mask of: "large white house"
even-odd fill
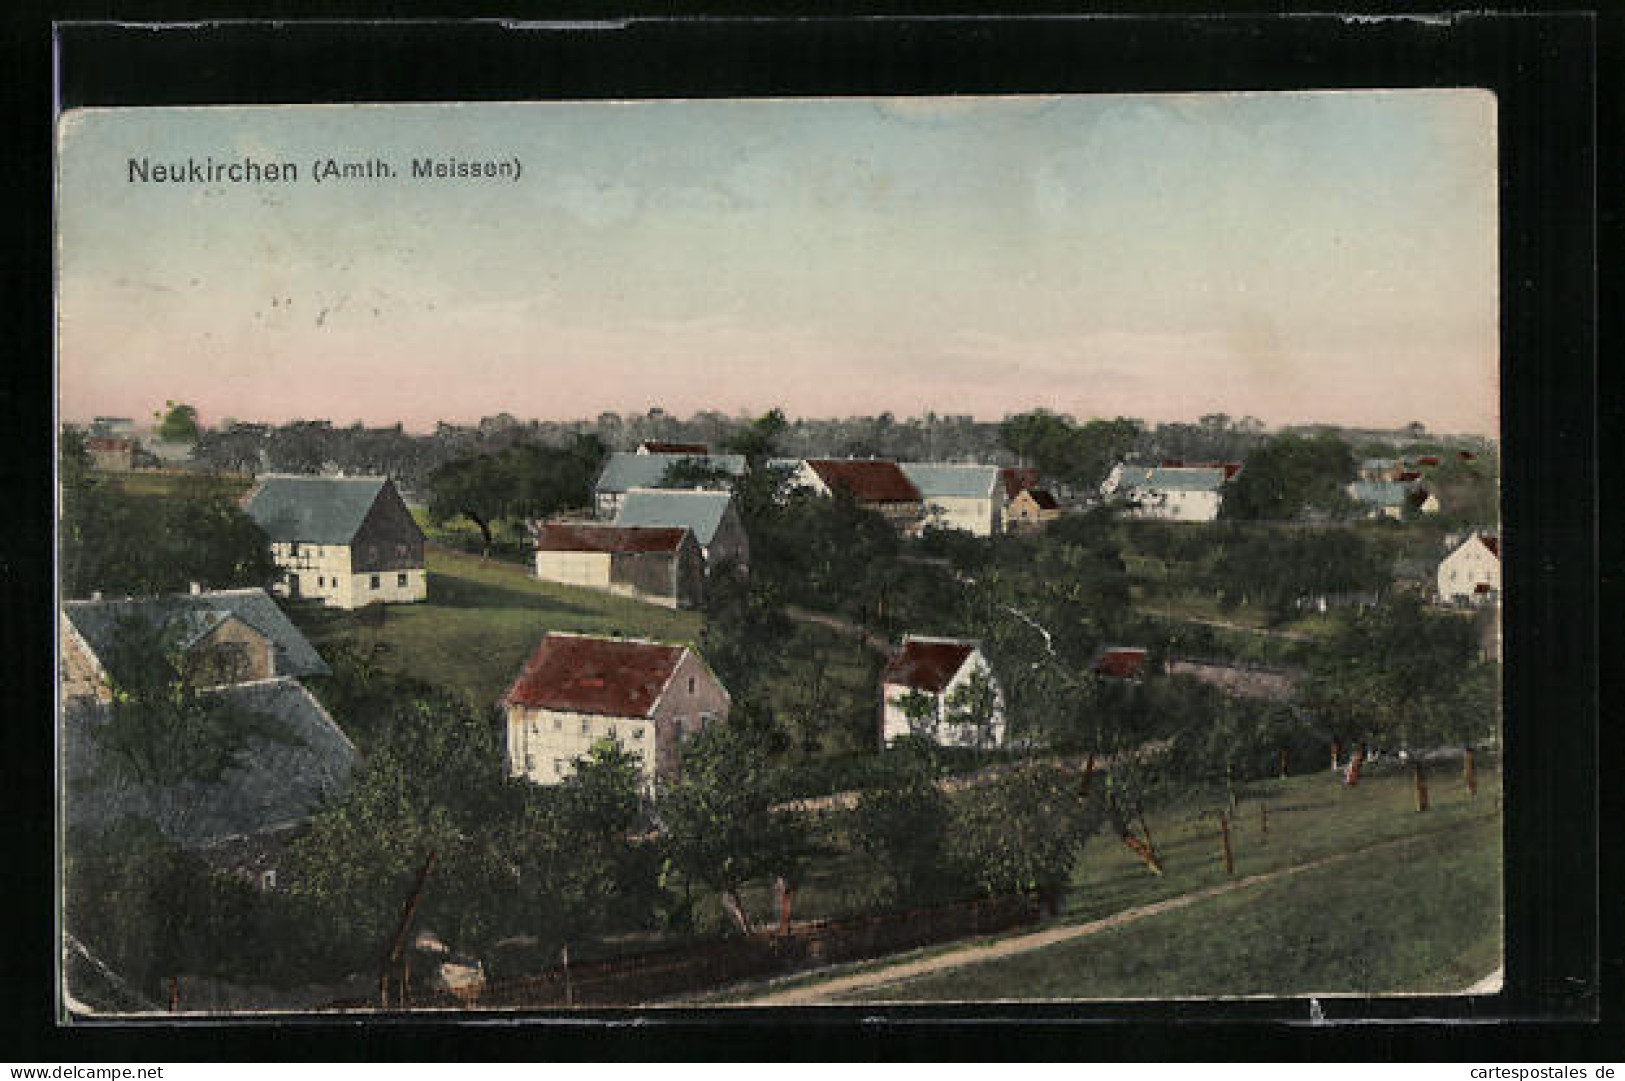
[[[1499,597],[1501,586],[1501,561],[1498,537],[1476,533],[1470,536],[1441,561],[1437,574],[1438,595],[1441,602],[1460,604],[1482,604],[1495,602]]]
[[[1002,746],[1005,739],[1004,695],[976,641],[908,635],[882,674],[881,746],[919,730],[944,746]],[[981,704],[974,701],[979,686],[990,692],[985,726],[972,721],[955,721],[956,716],[975,713]],[[910,718],[908,706],[911,699],[929,703],[931,708],[927,716]]]
[[[1222,464],[1209,467],[1131,465],[1119,462],[1101,484],[1101,494],[1106,497],[1123,499],[1131,504],[1124,517],[1194,522],[1213,522],[1218,516],[1223,497],[1222,487],[1233,473]]]
[[[960,529],[977,536],[989,536],[1001,531],[1004,500],[1003,484],[999,467],[975,464],[899,462],[899,468],[919,492],[923,506],[923,527]]]
[[[598,741],[613,741],[638,758],[646,785],[678,775],[682,741],[712,723],[726,721],[730,705],[728,693],[698,654],[682,645],[551,632],[544,637],[500,702],[506,716],[506,744],[509,774],[541,784],[557,784],[573,773],[575,760],[588,754]]]
[[[319,599],[327,606],[351,610],[373,603],[407,603],[426,600],[427,585],[423,534],[389,478],[272,475],[262,478],[243,499],[246,511],[269,537],[273,559],[285,574],[273,590],[281,596]]]

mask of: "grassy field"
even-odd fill
[[[1359,856],[1048,948],[868,991],[863,1001],[921,1001],[1002,999],[1187,997],[1461,991],[1500,963],[1499,823],[1482,819],[1402,847]]]
[[[495,703],[546,631],[559,630],[683,642],[693,642],[702,624],[698,613],[672,610],[600,592],[534,580],[522,567],[430,545],[427,550],[428,600],[421,604],[388,606],[381,626],[371,627],[356,613],[313,607],[295,607],[292,614],[317,646],[347,642],[370,654],[384,666],[461,692],[477,703]]]
[[[172,497],[189,488],[206,490],[216,489],[233,498],[242,496],[254,481],[248,475],[197,473],[169,473],[149,471],[129,471],[125,472],[100,472],[92,474],[122,493],[135,496]]]
[[[1413,847],[1384,851],[1244,891],[1039,953],[965,968],[884,993],[931,999],[1154,996],[1260,992],[1259,980],[1275,981],[1269,990],[1308,987],[1321,991],[1457,989],[1491,970],[1499,956],[1500,870],[1499,772],[1480,763],[1478,795],[1468,795],[1457,767],[1437,766],[1430,775],[1431,810],[1417,813],[1410,772],[1374,770],[1352,789],[1328,772],[1246,785],[1230,828],[1236,878],[1276,871],[1390,841],[1422,836]],[[1147,819],[1165,874],[1155,876],[1123,845],[1103,832],[1088,841],[1057,923],[1080,923],[1227,882],[1217,816],[1221,803],[1154,808]],[[776,983],[780,989],[957,949],[958,943]],[[1073,960],[1070,951],[1089,951],[1122,940],[1121,954],[1099,962],[1117,983],[1086,984],[1096,965]],[[1138,935],[1215,939],[1186,949],[1151,949]],[[809,890],[816,908],[833,908],[839,875]],[[713,1002],[744,1002],[762,990],[755,986],[722,992]],[[1259,910],[1248,907],[1257,895],[1276,898]]]

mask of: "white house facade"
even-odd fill
[[[991,536],[1001,530],[1004,500],[1000,470],[996,466],[948,463],[904,463],[898,466],[919,492],[923,508],[922,526],[926,528],[959,529],[977,536]]]
[[[906,704],[911,695],[925,695],[935,710],[927,721],[938,745],[998,747],[1005,744],[1005,714],[1003,693],[976,641],[908,635],[882,674],[881,745],[885,746],[915,731]],[[974,722],[956,723],[950,720],[966,691],[975,682],[983,680],[991,692],[991,706],[985,727]]]
[[[1441,602],[1455,604],[1491,604],[1499,598],[1501,587],[1501,563],[1499,537],[1474,533],[1440,562],[1437,574],[1438,595]]]
[[[1195,522],[1211,522],[1218,518],[1228,471],[1223,467],[1179,467],[1143,466],[1117,463],[1100,486],[1102,496],[1127,500],[1132,506],[1124,512],[1127,518]]]

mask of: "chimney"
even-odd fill
[[[196,581],[189,582],[189,593],[194,596],[202,594],[204,590],[202,584]]]

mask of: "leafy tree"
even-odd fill
[[[724,448],[730,452],[745,456],[753,469],[778,453],[778,443],[788,427],[788,422],[782,409],[774,408],[738,430],[724,442]]]
[[[198,414],[195,408],[189,404],[166,400],[164,409],[153,413],[154,418],[159,420],[156,433],[160,439],[169,442],[184,442],[195,443],[199,436]]]
[[[725,489],[731,487],[735,476],[727,470],[718,466],[711,465],[703,458],[682,458],[668,466],[660,481],[659,487],[671,489]]]
[[[108,721],[93,730],[93,736],[112,770],[138,783],[169,786],[188,780],[216,781],[231,765],[251,734],[270,735],[277,730],[223,696],[207,692],[189,675],[179,649],[180,623],[154,624],[138,616],[121,619],[115,631],[114,645],[103,659],[111,692]]]
[[[105,831],[73,831],[63,849],[63,928],[136,989],[154,1001],[167,1000],[166,980],[181,975],[233,975],[241,973],[238,946],[252,933],[255,899],[251,887],[241,881],[212,873],[201,860],[169,841],[148,823],[132,821]]]
[[[987,896],[1034,891],[1054,910],[1088,838],[1101,826],[1102,812],[1099,801],[1081,794],[1076,777],[1052,766],[1026,765],[995,782],[965,790],[953,798],[953,846],[957,861]]]
[[[442,464],[430,475],[428,485],[428,511],[431,521],[441,523],[464,516],[480,530],[484,554],[489,555],[493,542],[492,525],[508,514],[514,503],[515,485],[502,460],[489,455],[481,455],[472,458],[458,459]]]
[[[683,748],[681,777],[658,794],[656,808],[666,853],[675,869],[716,891],[724,910],[743,934],[753,930],[740,891],[747,882],[766,876],[793,878],[796,866],[809,847],[808,825],[798,812],[771,810],[778,798],[774,775],[758,743],[732,724],[709,726]]]
[[[65,469],[58,563],[65,595],[82,597],[96,591],[144,596],[183,589],[192,581],[218,588],[270,585],[279,575],[266,536],[228,494],[204,478],[191,478],[170,498],[128,494],[103,481],[72,474],[74,464]]]
[[[1298,517],[1306,508],[1337,512],[1347,506],[1348,498],[1341,488],[1354,477],[1355,464],[1350,446],[1333,435],[1299,436],[1281,434],[1247,457],[1243,471],[1227,484],[1219,517],[1228,520],[1283,520]]]
[[[1391,584],[1391,567],[1380,548],[1362,533],[1342,528],[1291,533],[1276,531],[1246,533],[1225,544],[1210,573],[1223,606],[1254,605],[1267,611],[1272,621],[1279,622],[1294,615],[1301,602],[1337,593],[1384,593]]]
[[[498,522],[539,519],[563,509],[583,506],[590,502],[591,489],[606,450],[597,437],[579,436],[567,448],[551,448],[528,443],[517,444],[495,454],[482,453],[447,461],[435,469],[428,478],[428,509],[431,520],[438,523],[464,516],[480,530],[486,556],[494,543],[493,528]]]
[[[1494,731],[1496,718],[1494,666],[1480,659],[1473,623],[1449,613],[1428,611],[1413,595],[1401,594],[1374,608],[1347,614],[1314,656],[1303,692],[1306,704],[1323,722],[1349,740],[1418,753],[1440,745],[1463,746]],[[1415,762],[1420,803],[1425,801],[1420,759]]]
[[[973,747],[986,750],[996,745],[997,723],[1002,707],[1002,698],[997,685],[986,671],[977,669],[949,695],[944,704],[946,708],[945,722],[962,732],[969,730],[973,735]]]
[[[1113,420],[1091,420],[1080,426],[1069,418],[1041,409],[1007,418],[1000,426],[1000,439],[1006,448],[1037,467],[1042,474],[1069,483],[1090,487],[1097,485],[1115,460],[1132,448],[1141,431],[1141,422],[1120,417]]]
[[[854,850],[866,857],[888,881],[893,899],[919,901],[942,889],[950,889],[956,884],[948,856],[951,819],[951,802],[939,783],[941,771],[935,759],[935,748],[926,740],[904,739],[893,746],[892,759],[894,772],[884,785],[864,792],[848,817],[848,831]]]

